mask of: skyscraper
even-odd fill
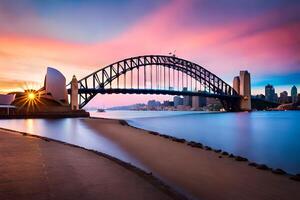
[[[288,103],[288,92],[286,91],[284,91],[280,93],[280,100],[279,101],[281,104]]]
[[[265,86],[265,98],[266,100],[271,102],[275,102],[275,90],[273,86],[269,84]]]
[[[296,103],[297,101],[297,89],[295,85],[291,88],[291,91],[292,103]]]

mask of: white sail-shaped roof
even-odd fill
[[[47,73],[45,79],[45,85],[44,87],[47,94],[51,94],[52,98],[58,101],[67,101],[67,100],[66,79],[62,73],[54,68],[48,67],[47,69]]]

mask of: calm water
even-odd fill
[[[93,116],[120,119],[126,119],[131,125],[145,129],[151,130],[189,140],[197,141],[217,149],[221,149],[237,155],[240,155],[258,163],[264,163],[274,168],[281,168],[291,173],[300,173],[300,111],[274,112],[231,113],[178,112],[151,111],[112,111],[103,113],[92,113]],[[4,127],[8,128],[46,136],[100,151],[101,151],[137,165],[147,170],[147,166],[143,166],[135,158],[113,142],[99,133],[88,128],[84,123],[82,119],[60,119],[54,120],[32,119],[30,120],[0,120],[0,127]]]

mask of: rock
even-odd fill
[[[274,169],[271,171],[275,174],[278,174],[283,175],[287,173],[283,170],[278,168],[279,169]]]
[[[213,150],[217,153],[219,153],[223,150],[218,149],[220,150]]]
[[[181,143],[185,143],[187,141],[184,139],[176,138],[172,138],[173,141]]]
[[[237,161],[248,161],[248,159],[240,156],[238,156],[234,159]]]
[[[255,167],[258,165],[256,163],[252,162],[247,165]]]
[[[289,178],[296,181],[300,181],[300,174],[297,174],[292,176]]]
[[[263,164],[259,164],[259,166],[258,164],[256,168],[258,169],[265,170],[269,170],[270,169],[267,165]]]
[[[218,156],[218,158],[222,158],[222,156]]]
[[[159,135],[159,133],[153,131],[149,131],[149,134],[155,135]]]
[[[228,152],[224,151],[223,153],[222,151],[222,155],[229,155]]]
[[[191,141],[192,142],[188,142],[187,144],[192,147],[199,148],[203,148],[203,145],[200,143],[195,142]]]
[[[211,147],[207,146],[205,146],[205,149],[209,151],[213,150],[212,149]]]
[[[234,158],[235,156],[232,154],[229,155],[230,158]]]
[[[128,126],[128,123],[124,120],[119,120],[119,123],[124,126]]]
[[[160,136],[168,139],[170,138],[170,136],[162,134],[160,134]]]

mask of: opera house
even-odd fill
[[[66,79],[62,73],[54,68],[48,67],[46,77],[45,75],[44,87],[39,90],[40,91],[46,96],[51,99],[58,102],[59,103],[64,104],[68,104],[68,99],[66,87]]]
[[[48,67],[46,75],[44,81],[44,85],[41,89],[37,90],[26,90],[23,92],[16,92],[5,95],[0,95],[0,115],[7,115],[8,112],[11,115],[33,115],[37,116],[37,115],[45,117],[52,116],[64,116],[73,117],[86,116],[89,114],[83,110],[71,109],[68,99],[68,95],[66,87],[66,78],[61,72],[54,68]],[[7,109],[11,108],[11,111],[7,110]]]
[[[11,105],[15,99],[16,94],[10,94],[4,95],[6,94],[0,94],[0,105]]]

